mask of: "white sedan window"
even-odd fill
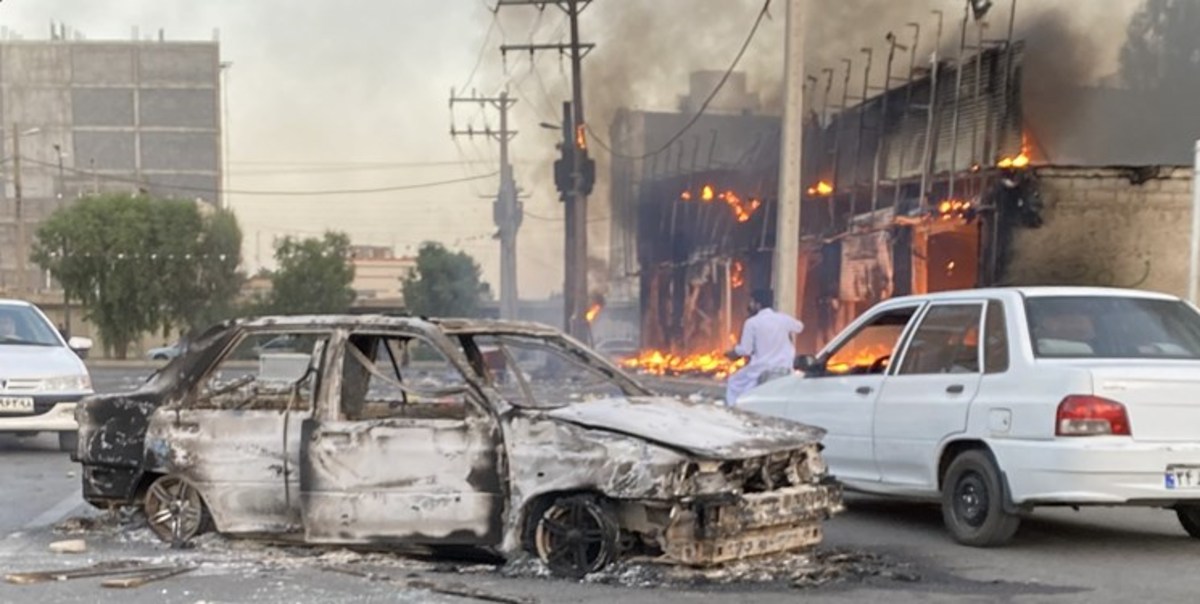
[[[927,313],[911,339],[900,369],[899,375],[912,375],[980,372],[979,343],[979,333],[983,307],[979,304],[952,304],[933,306]]]

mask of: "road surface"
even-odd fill
[[[46,434],[29,440],[0,435],[0,455],[7,467],[0,495],[0,572],[65,567],[102,559],[169,559],[204,563],[198,571],[122,593],[99,587],[99,580],[87,579],[27,586],[0,585],[0,601],[88,602],[118,598],[131,604],[169,602],[192,604],[200,602],[473,602],[468,598],[440,595],[403,585],[322,570],[332,560],[408,582],[415,577],[442,586],[457,584],[494,594],[531,597],[542,603],[659,602],[677,603],[746,602],[762,603],[886,601],[893,602],[1041,602],[1053,604],[1144,601],[1193,603],[1198,586],[1191,578],[1200,542],[1187,537],[1169,512],[1137,509],[1058,510],[1038,511],[1026,520],[1012,546],[983,551],[956,545],[941,531],[939,510],[933,507],[851,496],[848,511],[828,523],[824,550],[872,553],[900,571],[885,577],[850,580],[804,590],[768,585],[638,587],[561,581],[522,575],[515,577],[476,562],[450,559],[416,560],[389,554],[358,555],[301,548],[269,548],[253,542],[209,538],[196,550],[174,551],[152,539],[144,529],[97,529],[80,535],[89,542],[89,553],[77,556],[50,554],[48,543],[68,537],[51,532],[52,525],[89,511],[79,498],[78,468],[56,449],[56,440]],[[145,369],[98,369],[92,374],[99,390],[131,387],[149,372]]]

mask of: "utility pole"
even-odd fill
[[[527,51],[531,53],[547,50],[570,54],[572,70],[572,118],[569,124],[574,135],[574,143],[563,149],[564,159],[570,158],[570,189],[564,197],[566,219],[564,249],[564,321],[566,329],[571,335],[586,342],[590,341],[590,327],[585,316],[588,304],[587,196],[593,186],[586,167],[588,163],[582,85],[582,59],[595,44],[581,44],[579,37],[579,16],[592,0],[558,0],[555,4],[568,15],[570,26],[570,42],[566,44],[541,44],[501,45],[503,56],[510,51]],[[506,6],[535,6],[540,9],[551,3],[547,0],[497,0],[497,9]]]
[[[797,317],[801,312],[798,296],[798,263],[801,223],[803,112],[805,17],[806,0],[789,0],[786,8],[785,59],[785,100],[783,122],[778,199],[777,232],[775,250],[773,287],[775,291],[777,309]]]
[[[18,124],[14,123],[12,127],[13,159],[14,210],[16,226],[16,261],[18,273],[16,284],[18,292],[23,296],[26,292],[26,285],[27,281],[26,268],[25,227],[23,212],[23,206],[21,172],[21,161],[20,140],[21,132]]]
[[[516,99],[509,99],[507,92],[502,92],[496,97],[457,97],[452,89],[450,101],[451,108],[460,103],[494,106],[498,110],[500,121],[499,130],[493,130],[488,127],[481,131],[470,126],[465,130],[458,130],[451,124],[451,136],[485,136],[499,141],[501,178],[499,191],[493,207],[494,222],[499,229],[501,274],[500,311],[502,319],[513,320],[518,318],[518,300],[516,249],[517,233],[523,219],[523,204],[519,201],[511,163],[509,157],[509,143],[517,133],[508,129],[508,110],[516,103]]]

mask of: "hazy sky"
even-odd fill
[[[492,0],[4,0],[0,7],[0,23],[29,39],[47,39],[52,19],[92,39],[129,39],[135,26],[145,38],[163,28],[168,40],[209,40],[218,28],[223,60],[234,62],[229,74],[231,188],[235,190],[357,189],[427,182],[495,171],[495,143],[483,139],[452,141],[448,93],[465,82],[483,49],[483,61],[472,83],[491,95],[508,81],[521,101],[515,109],[517,179],[529,196],[519,244],[521,297],[542,297],[561,287],[561,210],[548,171],[557,133],[537,128],[538,121],[556,120],[568,69],[552,53],[539,58],[536,73],[523,53],[500,62],[499,43],[561,42],[564,18],[553,6],[540,15],[533,8],[507,8],[497,24],[486,7]],[[724,69],[742,41],[763,0],[599,0],[584,15],[584,36],[599,44],[585,67],[594,76],[587,89],[593,125],[618,104],[668,110],[685,88],[689,69]],[[492,238],[491,199],[498,183],[492,178],[470,184],[392,193],[299,198],[231,195],[245,234],[247,268],[270,263],[271,238],[288,234],[308,236],[327,228],[347,231],[356,243],[394,245],[399,253],[412,252],[421,241],[434,239],[477,256],[494,288],[498,285],[497,243]],[[930,7],[956,12],[961,0],[826,0],[818,3],[809,57],[825,61],[868,43],[883,48],[883,34],[909,20],[928,21]],[[742,67],[750,73],[751,84],[766,95],[778,91],[783,3],[776,0]],[[1117,40],[1134,0],[1094,0],[1085,12],[1095,13],[1080,26]],[[456,125],[484,125],[482,114],[464,107],[457,112]],[[1081,7],[1077,0],[1030,0],[1031,12],[1050,5]],[[606,210],[597,210],[593,234],[605,229]]]

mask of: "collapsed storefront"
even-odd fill
[[[1069,130],[1039,103],[1027,102],[1024,43],[991,46],[961,61],[961,72],[952,61],[914,74],[910,81],[833,115],[828,92],[835,74],[828,69],[807,96],[817,99],[806,122],[802,238],[798,280],[801,319],[809,326],[798,345],[803,352],[814,352],[869,306],[893,296],[997,285],[1089,285],[1148,288],[1181,294],[1186,280],[1187,219],[1190,215],[1190,169],[1174,165],[1141,165],[1118,150],[1120,111],[1096,109],[1129,93],[1111,89],[1074,90],[1062,98],[1083,115]],[[614,161],[614,177],[624,177],[626,196],[614,195],[615,233],[635,233],[636,264],[624,272],[639,281],[643,348],[701,360],[729,347],[729,338],[741,328],[748,289],[770,285],[779,150],[777,118],[729,115],[719,118],[773,133],[732,167],[691,169],[686,148],[676,151],[674,163],[655,158],[640,166]],[[747,219],[719,196],[725,191],[759,203]],[[717,364],[707,373],[721,375],[729,369]],[[702,196],[707,185],[713,190],[711,200]],[[1181,134],[1180,150],[1189,149]]]

